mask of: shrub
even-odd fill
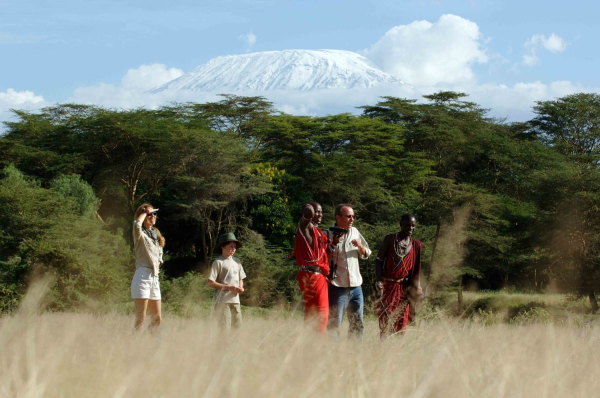
[[[76,307],[99,308],[105,304],[128,300],[128,283],[133,265],[131,250],[121,236],[105,230],[102,222],[88,215],[98,201],[88,195],[91,188],[83,181],[72,179],[59,180],[60,193],[52,189],[44,189],[34,180],[26,176],[10,165],[4,171],[4,177],[0,182],[0,234],[0,282],[4,288],[0,291],[0,310],[5,311],[14,309],[28,285],[36,276],[50,276],[54,282],[47,303],[50,309],[71,309]]]
[[[534,307],[529,310],[522,311],[512,318],[511,318],[509,322],[511,325],[520,326],[538,323],[546,324],[551,323],[552,319],[548,311],[542,308],[538,307]]]

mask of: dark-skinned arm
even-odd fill
[[[309,227],[314,216],[315,212],[314,208],[309,204],[304,204],[302,211],[302,217],[300,218],[299,225],[300,230],[305,237],[310,246],[313,244],[313,237],[311,233],[312,229]]]
[[[301,229],[303,230],[311,223],[312,219],[314,216],[315,212],[313,207],[309,204],[305,204],[302,210],[302,216],[299,223]]]

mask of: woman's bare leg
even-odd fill
[[[135,307],[135,329],[137,330],[141,328],[145,322],[146,318],[146,313],[148,306],[148,299],[134,299]]]
[[[161,300],[149,300],[148,308],[150,313],[151,321],[149,328],[153,329],[157,327],[161,324],[162,319],[161,314]]]

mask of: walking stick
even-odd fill
[[[390,317],[387,311],[387,307],[385,307],[385,306],[381,298],[380,297],[379,302],[381,305],[383,312],[388,318],[389,319]]]

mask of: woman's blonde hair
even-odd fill
[[[137,219],[141,214],[145,212],[148,207],[153,207],[151,204],[145,203],[138,207],[134,215],[134,218]],[[160,232],[159,229],[154,226],[153,228],[157,234],[158,236],[159,245],[162,247],[166,246],[165,245],[165,239]]]

